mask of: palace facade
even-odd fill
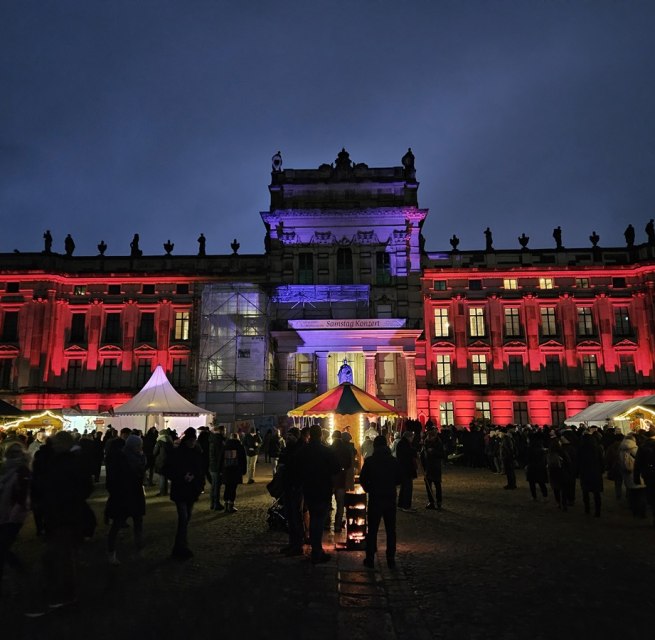
[[[374,168],[354,163],[343,149],[334,163],[311,169],[285,169],[280,154],[273,156],[269,210],[261,213],[265,251],[256,255],[241,255],[235,242],[232,255],[205,255],[203,243],[197,255],[173,255],[169,245],[162,256],[108,256],[102,243],[97,256],[60,255],[50,251],[0,254],[0,396],[24,409],[77,407],[89,411],[110,411],[137,392],[157,365],[162,365],[175,387],[189,399],[214,411],[218,422],[254,421],[260,425],[273,424],[290,409],[337,384],[336,372],[345,358],[353,369],[355,383],[416,418],[460,425],[482,418],[497,423],[557,423],[593,402],[655,392],[653,367],[655,248],[650,244],[610,249],[528,249],[525,237],[519,250],[458,251],[456,240],[448,252],[426,251],[421,230],[428,211],[418,207],[418,186],[411,149],[395,167]]]

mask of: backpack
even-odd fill
[[[623,450],[619,458],[619,463],[621,468],[623,472],[632,473],[634,469],[635,457],[630,450]]]

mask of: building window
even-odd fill
[[[104,360],[102,367],[102,374],[101,387],[104,389],[111,389],[116,387],[118,383],[118,360],[113,358],[109,358]]]
[[[298,259],[298,284],[314,284],[313,253],[304,252],[299,254]]]
[[[615,288],[625,288],[626,286],[626,278],[624,277],[616,277],[612,278],[612,287]]]
[[[189,293],[189,284],[185,283],[183,284],[177,284],[176,287],[176,294],[179,295],[188,295]]]
[[[82,360],[78,359],[71,359],[68,363],[66,385],[67,389],[79,389],[81,385],[82,373]]]
[[[473,280],[469,280],[468,288],[472,291],[477,291],[482,290],[482,280],[478,279],[471,279]]]
[[[451,372],[451,359],[450,355],[437,354],[436,361],[437,385],[448,385],[452,383]]]
[[[75,285],[73,288],[73,295],[78,296],[82,296],[86,295],[87,291],[87,289],[86,285]]]
[[[559,355],[547,355],[545,359],[545,363],[546,385],[561,385],[562,380],[560,359]]]
[[[633,356],[628,354],[620,355],[620,364],[619,375],[621,384],[626,385],[636,385],[637,381],[636,371]]]
[[[469,308],[469,329],[471,337],[484,337],[486,334],[484,316],[484,309],[480,307],[475,307],[473,308]]]
[[[630,319],[628,307],[622,307],[614,307],[614,319],[615,323],[614,328],[614,334],[619,337],[633,336],[633,331]]]
[[[476,401],[475,408],[475,419],[489,421],[491,421],[491,409],[490,402],[486,401]]]
[[[6,293],[19,293],[20,289],[20,283],[18,282],[7,282],[6,285],[5,289]]]
[[[290,357],[289,362],[288,380],[290,389],[297,388],[299,393],[308,393],[316,391],[316,369],[313,354],[301,354]]]
[[[551,424],[556,427],[562,426],[566,418],[565,402],[550,402],[551,410]]]
[[[110,295],[119,295],[121,292],[121,285],[119,284],[109,284],[107,289],[107,293]]]
[[[152,363],[150,359],[139,359],[137,367],[137,386],[143,387],[149,379],[152,371]]]
[[[143,284],[142,287],[142,294],[147,295],[154,295],[155,293],[155,285],[153,284]]]
[[[540,307],[542,337],[550,337],[557,336],[556,310],[555,307]]]
[[[353,284],[353,267],[352,252],[350,248],[342,248],[337,249],[337,265],[336,284]]]
[[[145,312],[141,314],[139,330],[139,340],[142,342],[153,342],[155,339],[155,312]]]
[[[433,283],[433,289],[436,291],[443,291],[447,290],[447,281],[445,280],[434,280]]]
[[[393,318],[392,311],[392,304],[383,304],[379,303],[376,305],[377,309],[377,318]]]
[[[577,326],[578,336],[583,337],[594,336],[594,328],[593,324],[592,311],[591,307],[577,307]]]
[[[546,290],[553,289],[554,284],[553,283],[553,279],[551,278],[541,277],[543,278],[539,278],[539,289]]]
[[[503,288],[507,290],[517,290],[518,288],[518,283],[517,279],[511,278],[505,278],[503,281]]]
[[[442,427],[448,425],[454,425],[455,421],[454,416],[454,406],[453,402],[440,402],[439,405],[440,418],[440,422]]]
[[[180,359],[174,359],[173,362],[172,374],[172,378],[171,382],[174,387],[185,387],[187,384],[187,367],[186,360]]]
[[[392,353],[380,353],[377,357],[376,367],[377,369],[377,382],[381,384],[394,384],[396,381],[396,354]]]
[[[488,385],[487,370],[487,363],[485,354],[474,354],[472,357],[472,363],[473,385]]]
[[[505,308],[504,313],[505,333],[506,337],[521,337],[521,327],[519,313],[519,308]]]
[[[587,289],[590,287],[590,283],[588,278],[576,278],[575,281],[575,287],[578,288],[583,289]]]
[[[449,337],[449,316],[447,308],[434,308],[435,330],[435,337]]]
[[[105,336],[105,343],[120,343],[121,339],[121,327],[120,322],[121,316],[120,311],[116,313],[106,313]]]
[[[176,340],[189,340],[189,328],[190,314],[187,310],[183,312],[175,312],[174,339]]]
[[[376,252],[376,281],[378,285],[389,285],[391,282],[391,273],[390,256],[387,252],[381,251],[383,252]]]
[[[594,385],[598,384],[598,371],[596,355],[592,354],[584,355],[582,359],[583,377],[583,383],[587,385]]]
[[[82,313],[72,313],[70,336],[70,343],[77,344],[84,344],[86,341],[86,333],[85,329],[86,319],[86,314]]]
[[[508,362],[509,384],[513,386],[523,386],[525,382],[523,359],[522,356],[509,356]]]
[[[3,318],[2,337],[3,342],[18,342],[18,311],[6,311]]]
[[[522,401],[513,402],[513,409],[514,423],[518,425],[525,425],[529,424],[528,406],[527,402]]]
[[[2,358],[0,361],[0,389],[11,389],[13,377],[12,376],[13,368],[13,364],[14,360],[11,358]]]

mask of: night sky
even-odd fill
[[[415,153],[420,206],[431,210],[424,231],[428,251],[447,250],[453,232],[461,238],[460,250],[484,248],[483,228],[491,226],[496,249],[519,248],[517,237],[525,231],[533,248],[554,246],[552,228],[561,224],[564,246],[588,247],[592,230],[600,234],[600,246],[622,246],[624,228],[632,222],[642,243],[646,221],[655,215],[655,1],[515,0],[329,0],[1,0],[0,15],[0,252],[42,250],[44,229],[51,229],[55,251],[63,252],[64,235],[71,233],[77,245],[76,255],[95,255],[101,238],[108,244],[107,255],[128,255],[131,236],[138,231],[145,254],[163,254],[162,242],[175,242],[174,254],[196,253],[199,232],[206,234],[208,254],[230,253],[229,243],[236,237],[243,253],[263,253],[264,227],[258,212],[268,209],[271,156],[280,149],[286,168],[316,168],[346,147],[355,162],[396,167],[409,146]]]

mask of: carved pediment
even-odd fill
[[[409,238],[409,233],[405,230],[393,230],[392,234],[390,237],[390,243],[396,245],[401,244],[405,244]]]
[[[156,349],[149,345],[141,345],[134,350],[135,356],[140,357],[154,357],[157,353]]]
[[[513,340],[505,342],[503,346],[505,350],[518,350],[522,351],[526,349],[526,343],[518,340]]]
[[[578,342],[577,349],[593,349],[595,350],[601,348],[600,342],[596,340],[585,340]]]
[[[452,351],[455,347],[454,342],[441,340],[432,343],[432,348],[436,351],[441,350],[445,350]]]
[[[362,245],[377,244],[381,244],[374,230],[368,231],[357,231],[356,235],[353,238],[353,242]]]
[[[64,356],[70,358],[79,358],[86,357],[87,353],[87,349],[81,347],[77,345],[72,345],[64,350]]]
[[[636,351],[638,347],[637,343],[635,341],[628,339],[623,339],[613,345],[615,350],[624,352],[629,351]]]
[[[471,350],[481,350],[488,351],[490,350],[490,346],[486,343],[480,340],[477,340],[470,343],[469,342],[468,348]]]
[[[540,345],[540,350],[547,352],[559,352],[563,351],[563,346],[561,343],[554,340],[548,340],[548,341]]]
[[[114,345],[107,345],[102,347],[98,350],[99,356],[104,357],[115,357],[120,356],[124,353],[122,349]]]
[[[334,237],[332,232],[330,231],[323,232],[315,231],[311,239],[311,243],[316,244],[332,244],[334,241]]]
[[[17,357],[19,354],[19,350],[17,347],[3,344],[4,345],[0,345],[0,357]]]
[[[171,356],[188,356],[190,353],[190,348],[186,346],[182,345],[173,345],[169,347],[168,351]]]

